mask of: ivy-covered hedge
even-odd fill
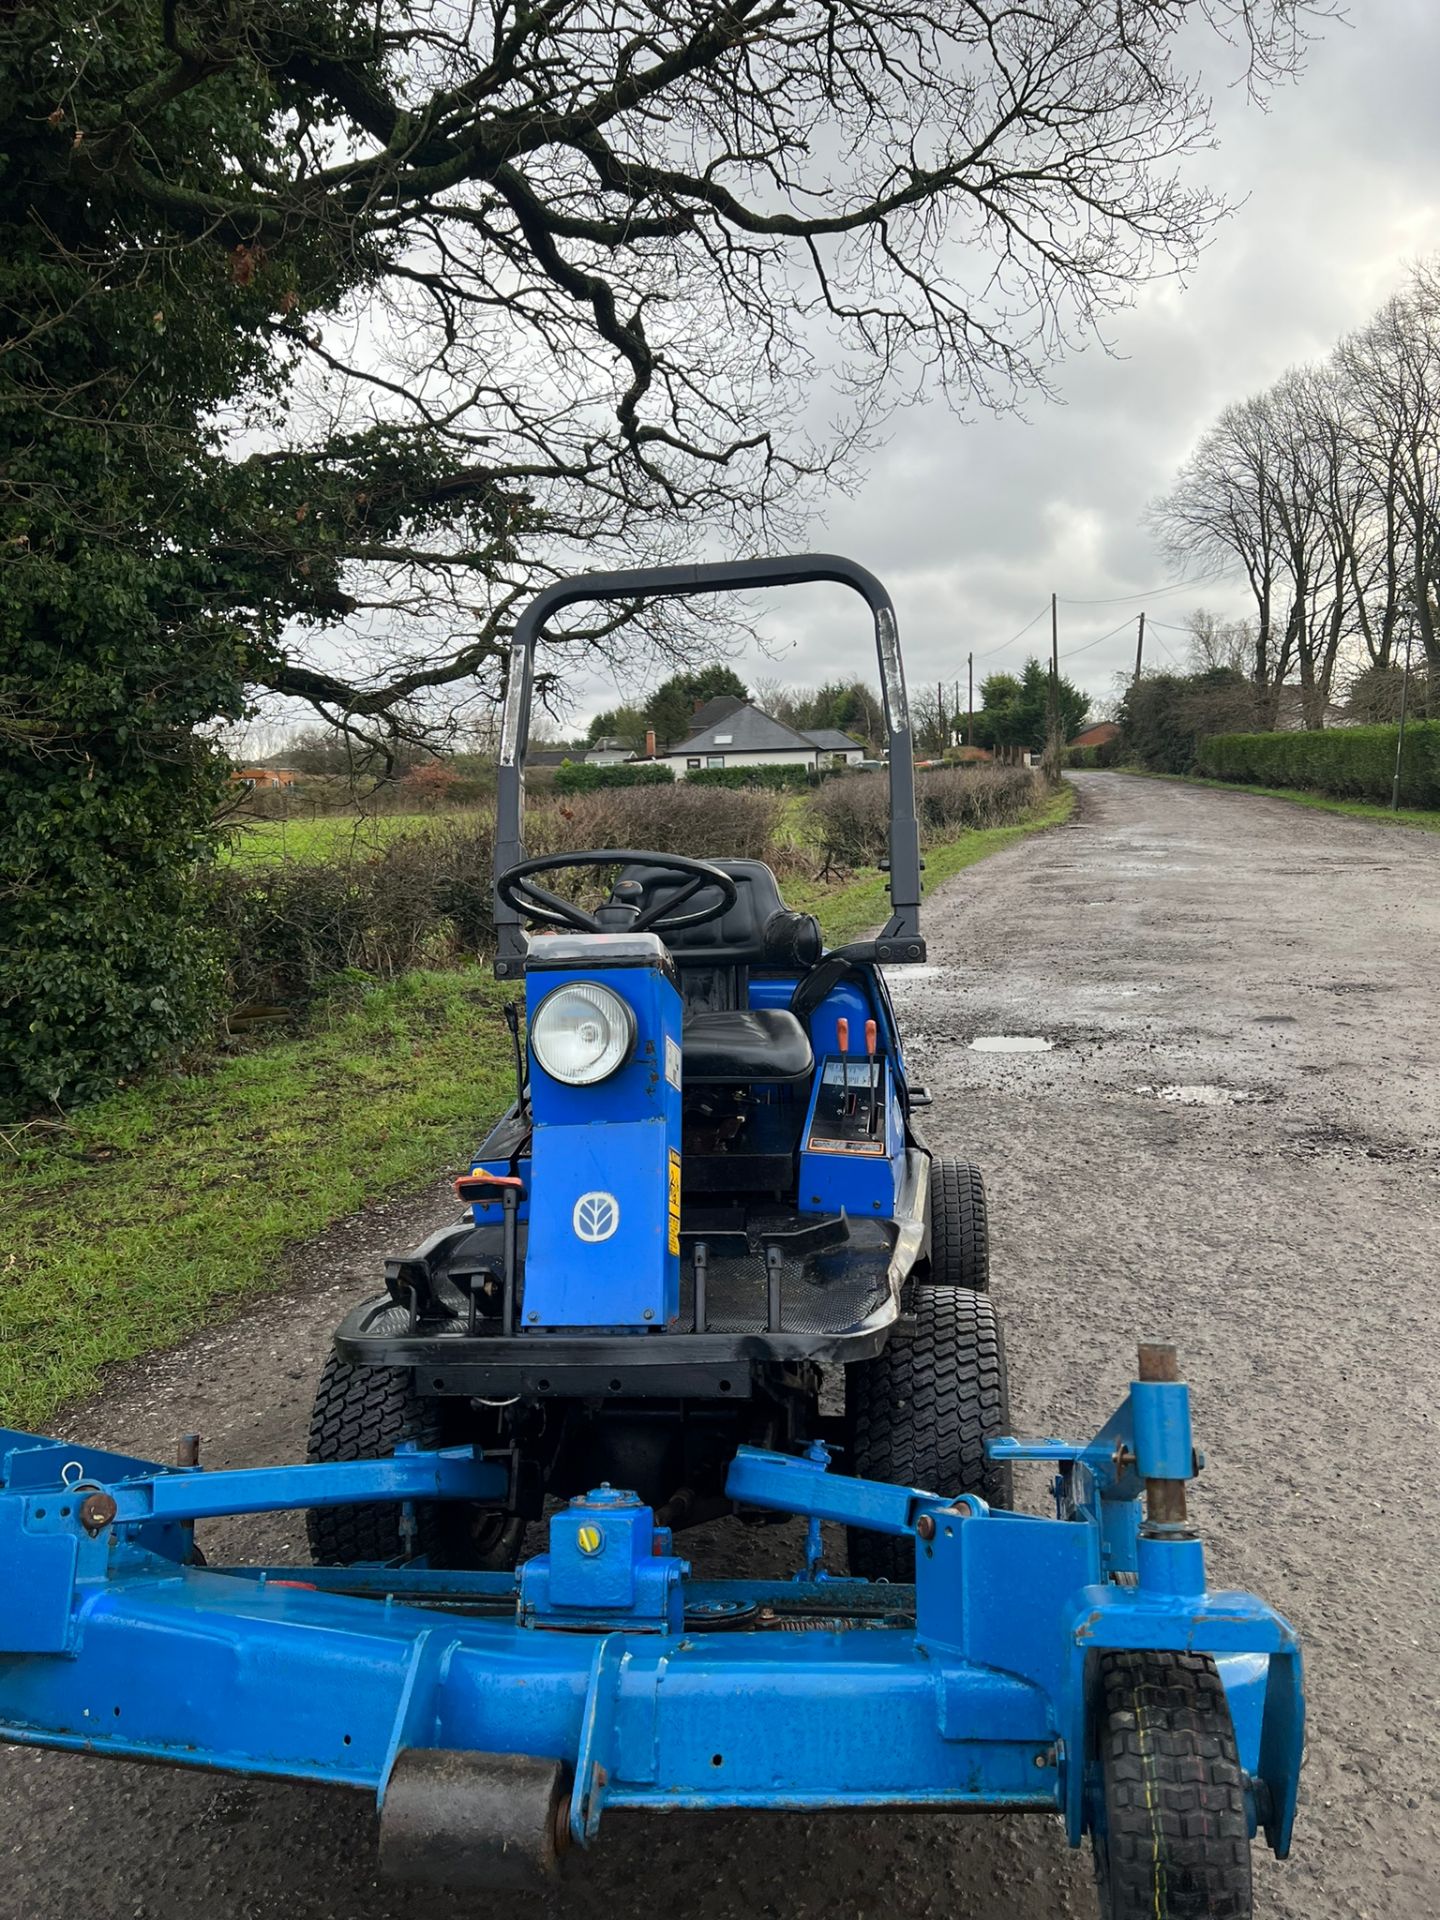
[[[625,763],[601,764],[565,761],[553,773],[553,790],[563,794],[568,794],[673,783],[674,773],[670,767],[651,763]]]
[[[1388,801],[1392,792],[1398,729],[1393,724],[1308,731],[1220,734],[1203,739],[1197,751],[1196,771],[1222,780],[1314,790],[1342,798]],[[1440,720],[1413,722],[1406,727],[1401,777],[1401,802],[1414,806],[1440,806]]]
[[[807,789],[817,783],[817,774],[804,764],[759,765],[693,770],[685,776],[688,785],[737,789],[755,789],[779,791],[798,791]]]

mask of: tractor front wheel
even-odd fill
[[[857,1475],[946,1495],[976,1494],[994,1506],[1008,1508],[1012,1501],[1011,1469],[986,1458],[985,1441],[1008,1432],[1009,1418],[1005,1356],[997,1315],[988,1296],[963,1287],[915,1285],[909,1326],[897,1327],[880,1355],[846,1369],[845,1389],[849,1447],[847,1470]],[[915,1578],[913,1541],[853,1527],[849,1533],[849,1567],[856,1577],[906,1582]]]
[[[1129,1650],[1104,1655],[1098,1667],[1096,1797],[1092,1838],[1102,1920],[1251,1920],[1253,1908],[1249,1831],[1244,1786],[1226,1694],[1214,1663],[1208,1656]]]
[[[408,1369],[354,1367],[332,1353],[323,1370],[313,1408],[307,1452],[309,1461],[349,1461],[387,1457],[405,1440],[427,1450],[450,1443],[442,1428],[441,1403],[418,1396]],[[408,1550],[426,1554],[431,1566],[483,1570],[508,1570],[516,1565],[526,1523],[514,1516],[453,1503],[416,1505],[416,1535]],[[393,1502],[309,1510],[307,1531],[312,1562],[323,1565],[394,1560],[408,1551],[401,1528],[401,1506]]]

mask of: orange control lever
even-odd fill
[[[837,1020],[837,1040],[838,1048],[841,1054],[848,1054],[849,1040],[849,1024],[848,1019],[842,1017]]]
[[[873,1058],[876,1052],[878,1028],[876,1020],[870,1018],[866,1023],[865,1033],[867,1054]]]
[[[517,1190],[517,1197],[523,1197],[523,1182],[516,1176],[495,1175],[483,1169],[478,1169],[458,1177],[453,1184],[457,1197],[468,1204],[488,1202],[502,1197],[503,1189],[510,1188]]]

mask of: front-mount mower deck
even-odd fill
[[[838,1475],[821,1458],[741,1449],[726,1482],[741,1508],[810,1519],[806,1560],[792,1581],[693,1582],[667,1531],[635,1495],[601,1486],[552,1515],[547,1550],[511,1575],[407,1564],[319,1568],[206,1568],[194,1551],[194,1521],[216,1515],[370,1502],[407,1513],[492,1496],[509,1470],[470,1449],[402,1452],[386,1460],[229,1472],[173,1468],[0,1430],[0,1738],[88,1752],[355,1787],[377,1796],[382,1867],[396,1877],[503,1888],[543,1886],[564,1850],[593,1841],[605,1807],[810,1810],[845,1806],[1058,1811],[1072,1845],[1090,1835],[1108,1920],[1243,1920],[1250,1912],[1249,1843],[1258,1828],[1282,1856],[1289,1846],[1303,1736],[1300,1654],[1289,1625],[1252,1595],[1206,1591],[1201,1543],[1185,1521],[1185,1480],[1195,1468],[1187,1394],[1167,1349],[1142,1350],[1142,1376],[1090,1443],[991,1441],[995,1459],[1051,1466],[1057,1518],[1034,1518],[959,1498]],[[829,1578],[819,1548],[825,1520],[904,1543],[916,1554],[913,1585]]]
[[[382,1866],[400,1878],[503,1887],[544,1885],[565,1849],[593,1841],[603,1809],[894,1807],[1059,1811],[1072,1845],[1091,1837],[1105,1920],[1248,1920],[1252,1836],[1288,1850],[1304,1736],[1300,1654],[1286,1621],[1248,1593],[1209,1593],[1184,1487],[1199,1464],[1172,1349],[1149,1346],[1121,1407],[1088,1443],[1010,1438],[1003,1351],[988,1288],[983,1187],[974,1169],[928,1152],[881,968],[923,958],[910,742],[893,613],[879,584],[844,560],[814,559],[583,578],[541,595],[516,630],[500,774],[498,970],[525,980],[527,1044],[516,1033],[517,1097],[458,1186],[469,1216],[387,1265],[385,1293],[346,1318],[317,1396],[309,1465],[234,1472],[169,1467],[0,1429],[0,1739],[360,1788],[377,1797]],[[876,940],[826,953],[813,920],[787,910],[761,864],[611,848],[528,862],[519,839],[533,644],[545,615],[568,602],[813,580],[843,579],[872,605],[891,745],[891,918]],[[806,1519],[804,1563],[789,1581],[692,1581],[673,1532],[719,1515]],[[315,1567],[210,1568],[195,1547],[197,1519],[305,1508]],[[1009,1512],[1012,1472],[1030,1462],[1049,1467],[1054,1518]],[[609,894],[594,911],[538,879],[560,863],[602,870]],[[826,1569],[823,1523],[846,1529],[850,1578]],[[548,1549],[515,1570],[526,1522],[548,1512]],[[821,1411],[825,1373],[843,1373],[845,1416]],[[525,942],[519,916],[561,929]]]

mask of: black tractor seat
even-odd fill
[[[813,1071],[813,1054],[804,1026],[793,1012],[772,1009],[686,1011],[683,1022],[683,1070],[685,1085],[804,1081]]]

